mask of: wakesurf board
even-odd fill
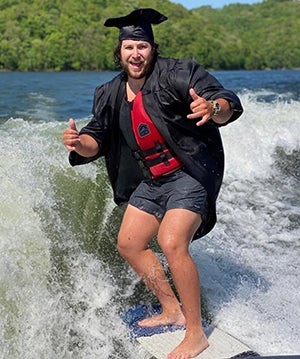
[[[158,314],[161,312],[160,306],[139,305],[138,307],[131,308],[124,313],[123,319],[129,328],[130,336],[145,352],[149,354],[145,359],[166,359],[168,354],[183,340],[185,333],[185,326],[168,325],[148,328],[138,326],[138,321],[150,316]],[[204,330],[209,342],[209,347],[202,353],[195,358],[198,359],[219,359],[260,357],[259,355],[251,350],[248,346],[224,331],[216,327],[203,323]]]

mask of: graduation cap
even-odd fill
[[[120,41],[127,39],[134,40],[140,40],[149,42],[154,43],[154,37],[152,29],[151,24],[159,24],[168,18],[155,10],[150,8],[141,8],[133,11],[128,15],[121,17],[114,18],[110,18],[105,21],[104,26],[109,27],[116,27],[120,29],[120,33],[119,38]]]

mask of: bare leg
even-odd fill
[[[201,222],[201,216],[185,209],[174,209],[167,212],[161,224],[158,235],[158,241],[167,259],[172,274],[173,280],[179,295],[186,321],[186,334],[184,340],[168,355],[168,359],[186,359],[195,357],[208,347],[208,342],[203,330],[201,320],[200,293],[200,283],[197,269],[191,256],[188,250],[190,240]]]
[[[185,324],[185,319],[178,301],[170,285],[160,262],[154,252],[147,247],[149,243],[157,233],[160,225],[160,223],[156,217],[138,209],[128,204],[119,233],[118,240],[118,249],[120,253],[128,262],[145,283],[149,289],[154,292],[162,306],[163,314],[152,318],[152,324],[146,321],[146,325],[150,326],[154,326],[162,324],[175,324],[180,325]],[[138,324],[143,325],[142,321]]]
[[[186,324],[186,334],[184,340],[168,355],[168,359],[187,359],[195,357],[208,347],[208,342],[203,331],[201,320],[200,297],[200,284],[197,269],[188,251],[189,242],[201,222],[201,216],[190,211],[181,209],[168,210],[161,224],[155,217],[129,205],[125,213],[118,239],[118,249],[120,253],[155,294],[162,305],[162,314],[142,321],[138,324],[145,326],[154,326],[164,324]],[[167,258],[174,282],[180,297],[184,313],[183,315],[178,301],[168,282],[161,264],[156,256],[148,247],[149,243],[158,230],[158,242]]]

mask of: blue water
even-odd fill
[[[134,304],[153,301],[152,295],[146,291],[134,274],[117,254],[115,244],[122,211],[114,206],[102,161],[77,168],[69,166],[61,135],[69,117],[75,117],[80,128],[87,122],[91,111],[94,88],[112,77],[115,73],[0,73],[0,217],[0,359],[77,358],[144,358],[128,339],[126,330],[120,318],[120,312]],[[205,318],[238,338],[262,354],[300,354],[300,348],[300,163],[300,71],[222,71],[213,73],[225,86],[238,92],[246,111],[239,120],[221,130],[226,154],[226,172],[218,203],[218,224],[209,235],[191,245],[191,250],[200,272]]]
[[[0,90],[0,119],[2,123],[7,118],[22,116],[24,119],[50,121],[61,121],[66,119],[71,114],[76,118],[82,118],[86,117],[90,114],[92,106],[92,98],[95,87],[112,77],[112,73],[76,73],[0,73],[0,79],[1,83]]]
[[[62,121],[66,119],[71,115],[76,118],[84,118],[90,115],[92,104],[92,98],[95,87],[109,79],[117,73],[99,73],[93,72],[83,73],[79,72],[69,73],[0,73],[1,84],[0,89],[0,123],[12,117],[23,116],[24,119],[49,121],[55,120]],[[262,93],[258,100],[263,101],[270,102],[279,97],[289,100],[299,100],[300,75],[300,71],[219,71],[214,73],[224,86],[241,93],[249,91],[258,92],[262,90],[266,92],[265,96]]]

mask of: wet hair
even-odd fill
[[[122,41],[119,41],[119,42],[115,49],[113,53],[114,58],[114,62],[117,67],[121,67],[121,51]],[[158,49],[159,45],[155,43],[151,43],[152,49],[153,62],[154,61],[155,61],[159,54]]]

